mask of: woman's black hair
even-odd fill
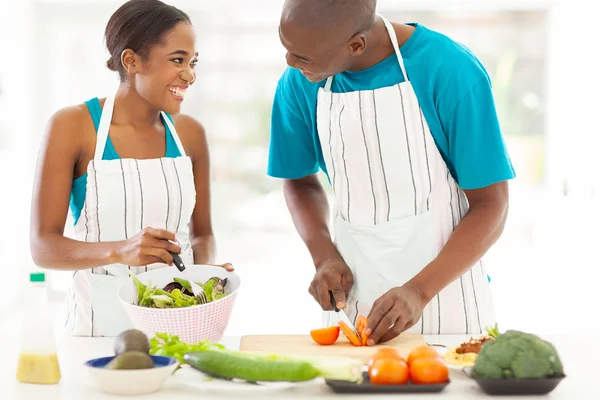
[[[167,32],[180,22],[191,24],[191,20],[187,14],[175,7],[164,3],[158,0],[130,0],[117,9],[108,22],[105,32],[105,39],[107,48],[111,56],[106,65],[110,70],[119,72],[122,82],[125,78],[125,71],[121,62],[121,54],[126,49],[130,49],[144,59],[148,56],[151,46],[160,43]]]

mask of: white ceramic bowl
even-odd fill
[[[197,343],[203,340],[208,340],[215,343],[221,340],[229,321],[237,293],[241,283],[239,275],[219,267],[204,265],[191,265],[186,267],[186,273],[194,282],[204,282],[212,277],[227,278],[226,290],[230,293],[220,299],[206,304],[180,308],[171,308],[163,309],[137,306],[137,289],[132,279],[128,280],[119,291],[119,297],[127,313],[135,328],[143,332],[150,338],[154,337],[156,333],[166,333],[179,336],[181,340],[187,343]],[[142,283],[162,288],[172,281],[174,277],[187,279],[176,267],[165,267],[136,275]]]
[[[106,393],[118,395],[138,395],[151,393],[159,391],[163,386],[167,378],[172,375],[179,365],[178,361],[174,358],[159,356],[151,356],[154,362],[155,368],[131,370],[122,370],[106,369],[105,367],[115,356],[92,359],[88,361],[84,364],[99,389]]]

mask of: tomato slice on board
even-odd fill
[[[337,340],[339,336],[340,330],[340,326],[333,326],[325,328],[317,329],[310,331],[310,336],[317,344],[322,345],[330,345],[334,344]]]

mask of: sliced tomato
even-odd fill
[[[310,331],[310,336],[317,344],[322,345],[330,345],[334,344],[337,340],[339,336],[340,330],[340,326],[332,326],[330,327],[317,329]]]

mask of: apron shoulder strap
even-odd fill
[[[408,77],[402,56],[400,52],[399,46],[396,34],[394,29],[391,23],[387,19],[380,15],[383,21],[389,36],[391,40],[399,63],[400,68],[404,77],[405,81],[409,81]],[[330,76],[327,80],[323,89],[328,92],[331,90],[332,81],[334,76]]]
[[[400,68],[404,77],[405,81],[410,81],[407,75],[406,70],[402,56],[400,52],[399,46],[396,34],[394,29],[391,23],[385,18],[381,16],[393,45],[395,52],[397,56]]]
[[[332,76],[328,78],[324,87],[324,90],[328,92],[331,90],[332,80],[333,80],[333,76]]]
[[[94,160],[102,160],[103,155],[107,140],[114,107],[114,95],[107,97],[103,108],[98,129],[95,153]],[[186,155],[185,151],[175,128],[169,117],[163,111],[161,114],[170,131],[173,138],[182,156]]]
[[[108,135],[114,107],[114,94],[106,98],[102,111],[100,121],[98,128],[96,143],[96,147],[95,151],[94,160],[102,160],[102,158],[108,137]]]

